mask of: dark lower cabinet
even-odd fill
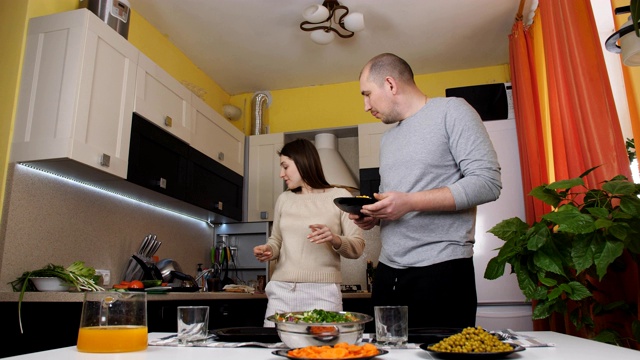
[[[5,330],[2,336],[2,346],[0,346],[0,358],[71,346],[76,346],[82,308],[82,302],[22,302],[22,321],[24,333],[20,332],[18,317],[18,302],[0,302],[0,312],[2,316],[2,324]],[[147,319],[149,332],[177,332],[177,306],[199,305],[210,306],[209,330],[236,327],[259,327],[263,326],[267,302],[266,298],[255,299],[203,300],[173,300],[147,301]],[[369,298],[344,298],[343,303],[344,310],[364,313],[373,315],[373,309]],[[373,321],[365,325],[365,332],[375,332]]]
[[[78,302],[65,303],[23,302],[21,311],[23,332],[20,331],[17,302],[0,302],[0,312],[2,316],[2,324],[3,328],[2,343],[0,347],[0,358],[41,351],[76,345],[82,308],[82,303]]]
[[[260,298],[258,299],[228,300],[202,300],[180,301],[158,301],[148,302],[148,326],[150,332],[177,332],[177,306],[210,306],[209,330],[233,327],[262,327],[267,304],[267,298]]]
[[[0,358],[71,346],[76,346],[82,308],[82,302],[22,302],[22,317],[23,333],[20,332],[17,302],[0,302],[0,312],[2,316],[2,324],[4,328],[0,350]],[[259,327],[263,325],[267,302],[266,298],[252,299],[164,301],[147,301],[147,320],[149,332],[177,332],[177,306],[199,305],[210,306],[209,330],[232,327]]]

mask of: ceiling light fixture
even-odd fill
[[[325,45],[333,41],[336,34],[342,38],[348,38],[353,37],[354,33],[364,29],[364,17],[362,13],[353,12],[349,15],[349,9],[345,6],[341,5],[337,0],[326,0],[320,5],[313,5],[307,8],[303,13],[304,20],[300,25],[301,30],[311,32],[310,37],[315,43]],[[338,12],[343,12],[339,16]]]
[[[633,20],[630,15],[628,21],[625,23],[605,41],[605,48],[609,51],[614,53],[621,54],[623,62],[626,66],[640,66],[640,35],[636,35]],[[631,12],[630,6],[624,6],[615,9],[615,14],[617,15]],[[617,44],[619,40],[620,45]]]

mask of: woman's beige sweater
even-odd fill
[[[342,281],[341,274],[340,257],[355,259],[362,255],[365,244],[361,229],[348,218],[348,214],[338,209],[333,202],[333,198],[353,196],[344,188],[329,188],[323,193],[297,194],[290,191],[286,191],[280,195],[276,201],[272,233],[267,242],[273,252],[273,259],[277,261],[271,280],[287,282],[324,283],[338,283]],[[312,243],[307,237],[312,231],[308,226],[314,224],[324,224],[336,235],[340,236],[342,243],[339,249],[333,249],[330,242],[319,244]]]

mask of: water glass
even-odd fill
[[[376,332],[376,344],[392,346],[405,345],[408,341],[408,306],[374,306],[374,313]]]
[[[180,344],[186,344],[190,342],[205,340],[208,336],[209,306],[179,306],[177,309],[177,337]]]

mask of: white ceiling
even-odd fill
[[[355,81],[363,65],[372,57],[383,52],[392,52],[406,59],[416,74],[422,74],[508,64],[508,38],[519,4],[519,0],[343,0],[339,2],[353,11],[364,13],[366,29],[347,39],[337,38],[329,45],[319,45],[311,41],[308,33],[299,29],[303,10],[313,4],[321,4],[322,0],[130,0],[131,7],[161,32],[230,95]]]

